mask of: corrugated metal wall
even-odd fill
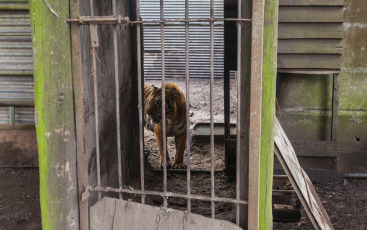
[[[28,8],[28,1],[6,1],[2,0],[0,3],[0,103],[12,105],[12,103],[33,103],[34,99],[33,78],[33,68],[31,35],[30,20]],[[34,124],[34,109],[25,107],[15,107],[15,124]],[[0,124],[9,124],[9,106],[0,106]]]
[[[189,30],[190,58],[190,77],[210,77],[210,32],[209,23],[192,23]],[[166,77],[185,77],[185,26],[174,23],[170,23],[165,25],[165,45]],[[161,57],[160,28],[159,24],[151,25],[144,24],[144,78],[161,78]],[[214,29],[214,77],[223,77],[224,43],[224,29],[223,22],[215,22]],[[164,15],[165,19],[185,19],[185,0],[164,0]],[[189,19],[206,19],[210,18],[210,0],[189,0]],[[143,20],[160,20],[160,5],[159,0],[141,0],[141,16]],[[223,0],[214,0],[214,13],[216,18],[223,18]]]

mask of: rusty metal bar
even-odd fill
[[[162,85],[161,89],[162,99],[162,121],[161,119],[162,125],[163,146],[162,150],[163,154],[163,175],[164,193],[167,194],[167,148],[166,144],[167,140],[166,135],[166,124],[165,97],[165,58],[164,37],[164,21],[163,0],[160,0],[160,18],[162,22],[160,23],[161,41],[161,59],[162,67],[161,65],[162,75]],[[164,201],[164,206],[167,207],[167,197],[163,197]]]
[[[236,199],[220,197],[210,197],[202,195],[196,195],[190,194],[192,195],[183,194],[172,192],[168,192],[168,193],[153,191],[145,190],[144,192],[140,190],[130,189],[119,188],[103,187],[98,186],[100,187],[90,188],[89,189],[90,192],[97,191],[102,192],[100,191],[109,192],[124,193],[128,194],[147,195],[151,195],[160,196],[164,198],[171,197],[181,198],[186,199],[191,199],[205,201],[223,202],[227,203],[242,204],[246,204],[249,202],[242,200],[237,201]]]
[[[191,156],[190,151],[190,112],[189,114],[190,109],[190,105],[189,86],[190,79],[189,74],[190,74],[189,67],[189,21],[185,22],[185,48],[186,70],[186,136],[186,144],[187,166],[187,196],[191,196],[191,171],[190,166],[191,168],[190,159]],[[185,0],[185,20],[189,20],[189,9],[188,0]],[[187,209],[188,213],[191,213],[191,200],[189,197],[187,200]]]
[[[214,88],[213,90],[214,70],[214,21],[211,20],[210,23],[210,141],[211,163],[211,199],[212,197],[211,204],[211,214],[212,218],[215,218],[215,203],[213,199],[215,196],[215,191],[214,170],[215,166],[214,155],[214,127],[213,106],[213,96]],[[214,17],[214,0],[210,0],[210,18],[213,19]]]
[[[249,185],[248,225],[248,229],[251,230],[259,229],[259,201],[260,179],[260,164],[261,142],[261,125],[262,91],[262,76],[263,54],[263,35],[264,13],[265,0],[253,0],[252,13],[252,19],[251,58],[251,71],[250,104],[250,114],[249,137]]]
[[[95,45],[93,44],[94,36],[99,36],[96,34],[93,35],[93,33],[92,29],[93,29],[95,33],[97,33],[97,25],[95,24],[91,24],[90,27],[90,31],[92,47],[93,47],[92,54],[92,65],[93,67],[92,72],[93,78],[94,96],[94,100],[95,120],[96,142],[96,155],[97,177],[97,185],[101,187],[101,183],[100,158],[99,135],[99,127],[98,123],[99,118],[98,105],[98,91],[97,84],[98,86],[97,75],[97,70]],[[91,12],[91,16],[94,16],[94,11],[93,0],[89,0]],[[99,190],[98,194],[98,198],[100,201],[101,197],[101,193]],[[95,27],[94,29],[91,27]]]
[[[118,61],[118,55],[117,34],[117,26],[119,25],[115,25],[113,29],[114,54],[114,58],[115,84],[115,95],[116,117],[116,122],[117,144],[117,150],[118,166],[119,186],[121,189],[122,185],[122,177],[121,146],[121,137],[120,116],[120,94],[119,96],[120,88],[119,82]],[[116,16],[117,13],[116,8],[116,0],[112,0],[112,10]],[[122,195],[123,194],[119,193],[119,198],[122,199]]]
[[[0,101],[0,106],[6,106],[21,107],[34,107],[34,102],[29,102],[13,101]]]
[[[338,129],[338,120],[339,102],[339,84],[340,86],[339,79],[339,73],[334,73],[333,76],[333,81],[332,100],[332,121],[331,140],[333,141],[337,141]]]
[[[99,187],[101,185],[101,181],[100,160],[100,156],[99,137],[99,122],[98,99],[98,93],[97,84],[98,86],[97,75],[96,56],[95,51],[92,52],[93,58],[93,73],[94,95],[94,100],[95,120],[96,140],[96,154],[97,174],[97,183]],[[101,198],[101,194],[99,191],[98,196],[99,201]]]
[[[237,117],[236,132],[237,136],[236,149],[236,200],[240,200],[240,170],[241,164],[240,166],[241,142],[241,102],[242,104],[241,97],[241,78],[242,80],[241,73],[241,51],[242,49],[241,44],[241,40],[242,26],[241,22],[237,22],[237,69],[236,73],[237,81]],[[236,204],[236,224],[240,226],[240,205]],[[238,18],[242,18],[242,1],[238,0],[237,5],[238,3]]]
[[[65,22],[70,23],[74,23],[87,24],[91,23],[98,24],[127,24],[125,23],[134,24],[157,23],[155,24],[163,23],[168,23],[172,22],[183,23],[201,22],[222,21],[236,21],[251,22],[251,19],[233,18],[219,18],[197,19],[170,19],[162,20],[164,19],[158,20],[144,20],[130,21],[128,17],[123,17],[121,15],[117,16],[91,16],[80,16],[79,18],[75,19],[66,19]]]
[[[143,96],[142,89],[142,82],[141,61],[141,25],[137,23],[137,64],[138,86],[138,99],[139,121],[139,141],[140,163],[141,185],[141,193],[142,191],[141,200],[142,204],[146,203],[145,202],[145,197],[143,193],[145,192],[144,167],[144,143],[143,122],[143,103],[142,94]],[[136,0],[136,16],[138,20],[140,17],[140,0]]]

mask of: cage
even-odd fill
[[[275,55],[277,2],[257,0],[239,0],[237,18],[214,17],[214,0],[208,1],[208,18],[198,18],[190,15],[190,0],[182,1],[184,17],[166,19],[164,13],[164,0],[159,1],[159,20],[144,19],[141,15],[139,1],[106,1],[73,1],[31,2],[32,22],[32,32],[34,49],[36,117],[37,135],[39,146],[41,181],[41,202],[43,226],[56,226],[60,228],[70,228],[93,229],[110,224],[111,218],[122,210],[116,207],[128,207],[141,212],[127,216],[128,211],[120,213],[123,223],[139,229],[149,228],[151,219],[146,213],[150,212],[162,222],[155,219],[161,228],[216,226],[220,229],[239,227],[253,229],[271,226],[271,209],[274,107],[276,60]],[[190,127],[190,27],[199,24],[208,24],[209,31],[209,69],[210,113],[210,169],[207,176],[196,176],[200,173],[190,170],[190,151],[191,136],[190,129],[186,128],[186,170],[168,170],[168,157],[163,153],[162,170],[148,170],[144,154],[144,55],[143,36],[146,25],[158,25],[160,38],[160,67],[162,89],[166,84],[165,57],[165,27],[182,25],[185,37],[184,43],[185,107],[186,127]],[[224,188],[233,190],[232,197],[221,196],[215,167],[213,106],[214,100],[214,30],[216,23],[234,23],[237,31],[236,71],[235,76],[237,95],[237,108],[235,160],[236,164],[232,185]],[[233,225],[214,219],[225,209],[233,208]],[[178,180],[185,189],[178,192],[168,178],[172,172],[181,174]],[[162,122],[162,152],[167,153],[167,129],[170,124]],[[166,121],[166,91],[161,90],[162,121]],[[194,191],[191,186],[198,181],[207,181],[199,192]],[[198,207],[206,203],[210,219],[204,218],[205,213],[198,212]],[[161,213],[175,213],[173,222],[166,218]],[[229,93],[229,85],[224,85],[224,92]],[[117,220],[113,219],[112,226],[117,228]],[[42,64],[46,58],[50,58],[46,64]],[[225,83],[231,78],[227,74]],[[265,25],[266,20],[272,22]]]

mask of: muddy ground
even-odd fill
[[[41,229],[41,224],[39,198],[39,180],[38,169],[8,168],[0,170],[0,230],[25,229]],[[335,229],[367,229],[367,180],[355,180],[347,180],[337,183],[320,183],[314,185],[329,215]],[[192,135],[191,150],[191,165],[193,170],[210,170],[210,147],[209,142],[196,139],[195,134],[192,130],[195,124],[199,122],[209,122],[210,117],[209,112],[209,80],[193,79],[190,88],[190,109],[194,114],[190,119],[190,127]],[[146,190],[162,191],[162,171],[157,170],[159,166],[158,149],[152,132],[145,131],[145,152],[147,159],[146,182]],[[215,142],[215,169],[219,171],[215,175],[215,190],[216,196],[235,198],[235,177],[224,172],[224,147],[223,142]],[[210,195],[210,173],[193,173],[191,182],[192,194]],[[214,122],[223,122],[223,80],[216,80],[214,86]],[[168,191],[186,193],[186,173],[168,173]],[[300,222],[290,223],[274,223],[274,229],[313,229],[313,228],[306,214],[303,210]],[[235,222],[235,207],[231,204],[216,203],[216,218]],[[199,202],[195,200],[192,203],[192,211],[207,216],[211,215],[210,202]],[[236,107],[235,82],[231,81],[231,121],[236,122]],[[178,198],[168,198],[169,207],[182,210],[186,210],[186,201]],[[159,197],[146,196],[146,203],[160,207],[164,201]],[[172,138],[168,140],[168,149],[173,160],[175,151]],[[185,93],[185,82],[175,80]],[[367,168],[353,169],[357,172],[367,173]],[[146,81],[147,84],[159,85],[160,81]],[[138,201],[140,197],[129,197]],[[137,184],[132,187],[139,188]]]

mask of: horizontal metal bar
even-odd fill
[[[192,199],[204,201],[224,202],[228,203],[241,204],[248,204],[248,202],[243,200],[236,200],[231,198],[217,197],[213,197],[213,198],[201,195],[195,195],[191,194],[191,195],[177,193],[171,192],[163,193],[165,192],[150,191],[146,190],[144,191],[132,189],[118,188],[104,187],[98,186],[94,188],[90,188],[91,192],[95,191],[100,192],[110,192],[125,193],[129,194],[146,195],[152,195],[164,197],[172,197],[188,199]]]
[[[251,22],[251,19],[235,18],[221,18],[193,19],[176,19],[154,20],[148,20],[130,21],[128,17],[117,16],[82,16],[77,19],[66,19],[65,22],[71,23],[90,24],[88,23],[101,24],[127,24],[125,23],[134,24],[155,23],[159,24],[160,23],[164,23],[177,22],[181,23],[200,22],[206,22],[225,21],[246,22]]]

